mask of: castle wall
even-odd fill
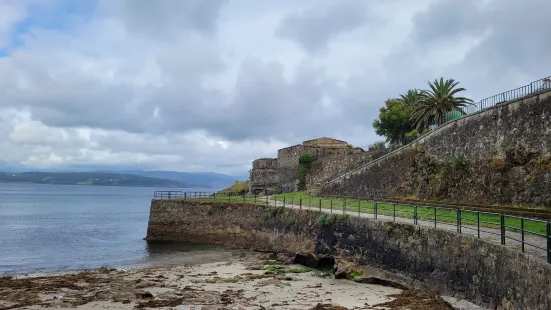
[[[251,171],[250,180],[250,184],[251,190],[275,186],[277,183],[277,158],[263,158],[253,161],[253,167]]]
[[[541,205],[551,207],[551,91],[506,104],[502,104],[444,125],[426,136],[406,146],[367,164],[359,169],[337,178],[323,185],[322,194],[329,195],[378,198],[394,198],[413,197],[418,199],[448,200],[457,203]]]

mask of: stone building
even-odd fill
[[[312,155],[318,160],[347,156],[364,153],[364,150],[360,148],[354,148],[345,141],[324,137],[305,141],[301,144],[288,147],[278,150],[278,154],[277,158],[264,158],[253,161],[253,167],[250,173],[251,192],[258,192],[269,189],[279,192],[284,192],[295,191],[297,186],[297,172],[300,156],[307,153]]]
[[[261,158],[253,161],[253,165],[252,169],[250,173],[250,191],[252,192],[264,189],[273,187],[277,185],[277,158]]]
[[[345,141],[330,138],[324,137],[319,138],[305,141],[304,141],[302,145],[306,147],[324,148],[329,149],[348,148],[349,144]]]

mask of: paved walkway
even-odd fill
[[[547,242],[546,237],[525,233],[524,239],[525,243],[525,253],[531,256],[547,261]],[[338,214],[347,214],[351,216],[359,216],[363,218],[370,218],[374,220],[378,220],[388,222],[396,222],[401,223],[414,224],[414,218],[397,217],[393,219],[393,216],[377,214],[377,219],[373,218],[375,214],[355,211],[347,211],[346,213],[342,210],[332,210],[325,208],[321,208],[322,212]],[[480,226],[480,238],[495,244],[501,245],[501,233],[500,229]],[[520,232],[505,231],[505,246],[518,251],[522,251],[522,243],[520,242],[522,237]],[[435,226],[435,222],[431,220],[418,220],[417,225],[421,226],[437,228],[449,231],[458,232],[457,224],[453,223],[437,222]],[[478,237],[478,227],[475,225],[470,225],[462,223],[460,233]],[[302,205],[302,209],[316,211],[320,211],[319,207],[308,206]],[[300,205],[286,203],[285,208],[299,209]],[[268,199],[269,205],[275,205],[274,200]],[[265,197],[258,197],[259,201],[267,199]],[[283,206],[282,200],[276,206]],[[533,246],[539,247],[539,249]]]

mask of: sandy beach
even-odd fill
[[[415,290],[400,289],[397,284],[367,284],[345,279],[337,279],[329,272],[309,269],[303,266],[283,263],[266,254],[232,251],[221,253],[218,263],[211,255],[204,262],[182,263],[121,270],[103,268],[75,273],[39,276],[0,277],[0,309],[161,309],[331,309],[454,309],[437,295]]]

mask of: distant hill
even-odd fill
[[[165,171],[155,170],[148,171],[140,170],[123,170],[119,171],[107,170],[99,170],[99,172],[105,172],[120,173],[144,176],[147,177],[151,177],[168,179],[180,182],[185,184],[189,187],[223,188],[230,186],[236,182],[234,181],[244,181],[248,180],[248,176],[234,176],[210,172],[199,172],[195,173],[189,172]]]
[[[156,187],[183,188],[190,187],[182,182],[164,178],[159,178],[136,175],[115,173],[87,172],[0,172],[0,182],[21,183],[53,184],[66,185],[85,185],[108,186],[135,186]]]

